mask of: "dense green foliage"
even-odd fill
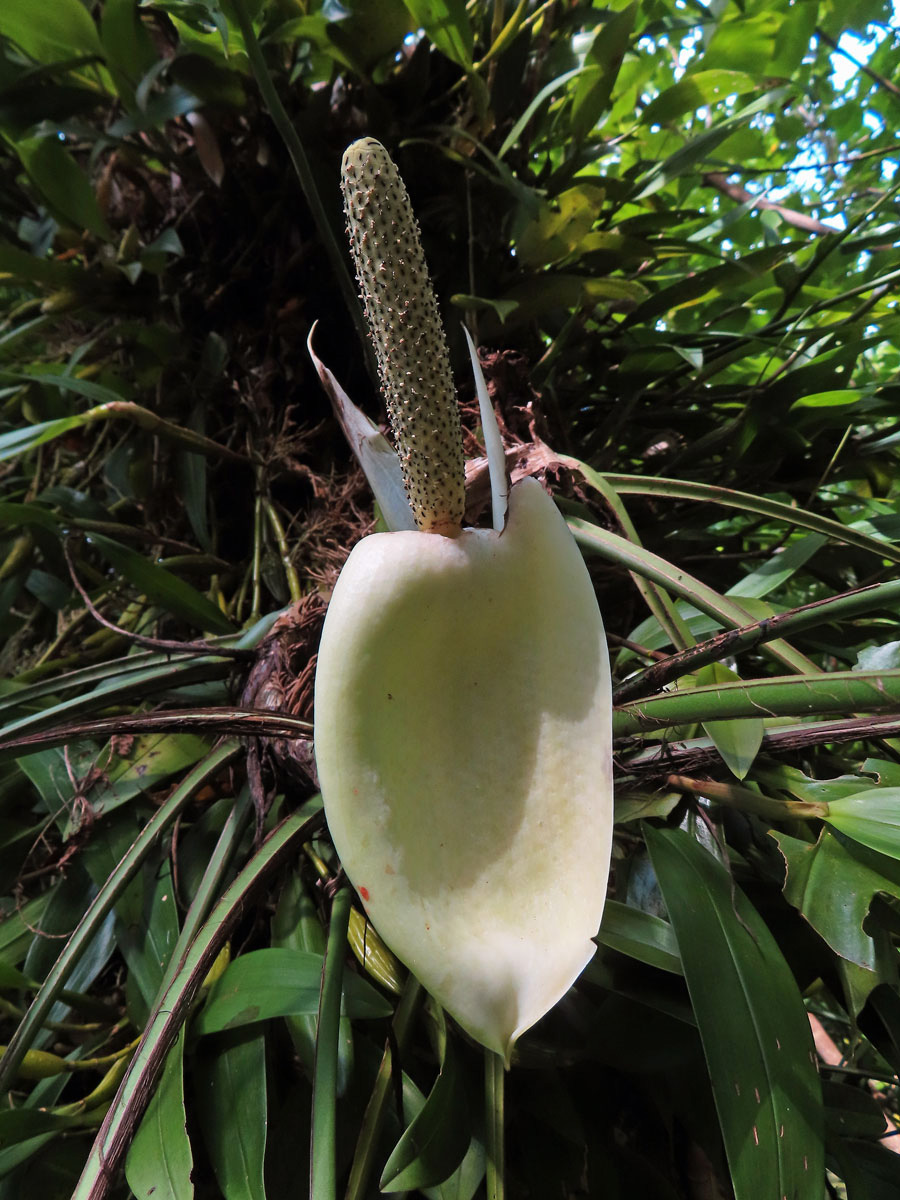
[[[0,1001],[9,1051],[0,1061],[0,1200],[116,1196],[269,1198],[305,1194],[310,1128],[316,1200],[393,1192],[451,1200],[485,1196],[480,1055],[385,951],[340,882],[317,797],[308,736],[313,658],[328,591],[348,550],[376,518],[306,350],[307,335],[357,403],[381,420],[342,233],[338,172],[343,147],[363,133],[380,138],[396,158],[414,202],[454,354],[470,458],[481,453],[460,321],[475,334],[514,463],[552,486],[591,567],[612,646],[616,686],[617,837],[609,901],[595,960],[564,1002],[520,1042],[506,1090],[507,1196],[878,1200],[898,1193],[900,1124],[900,770],[898,248],[900,33],[889,0],[648,0],[644,5],[498,0],[2,0],[0,26],[0,703]]]

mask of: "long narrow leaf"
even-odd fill
[[[715,859],[684,831],[646,829],[646,841],[676,935],[690,997],[697,1018],[737,1200],[789,1197],[793,1200],[821,1200],[824,1157],[822,1101],[809,1024],[793,975],[765,923]]]
[[[585,550],[595,553],[651,580],[672,593],[686,600],[727,628],[737,628],[753,622],[753,615],[734,601],[722,596],[700,580],[673,566],[664,559],[582,518],[570,517],[567,522],[576,539]],[[818,670],[813,662],[778,638],[766,645],[766,653],[800,674],[813,674]]]
[[[86,950],[121,893],[135,875],[165,829],[171,824],[197,791],[239,752],[240,747],[234,742],[222,744],[195,768],[157,811],[141,832],[86,911],[45,979],[41,988],[12,1038],[0,1062],[0,1092],[8,1089],[25,1054],[32,1044],[69,975]]]
[[[785,503],[757,495],[691,481],[604,473],[603,477],[621,494],[652,495],[719,504],[783,521],[787,524],[824,534],[830,538],[900,564],[900,548],[853,530],[834,520]]]

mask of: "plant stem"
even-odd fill
[[[336,1119],[339,1030],[343,974],[351,900],[350,888],[342,887],[335,896],[332,907],[321,989],[317,1030],[312,1109],[310,1153],[310,1200],[336,1200]]]
[[[502,1056],[490,1050],[485,1050],[486,1187],[486,1200],[504,1200],[505,1193],[504,1176],[504,1106],[505,1064]]]

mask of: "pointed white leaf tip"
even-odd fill
[[[355,546],[342,572],[328,610],[318,658],[315,705],[316,757],[328,824],[342,863],[382,938],[473,1037],[508,1060],[516,1039],[560,999],[593,955],[606,892],[612,833],[611,687],[602,623],[589,575],[563,519],[537,481],[524,480],[512,489],[505,531],[466,529],[454,540],[412,531],[371,535]]]

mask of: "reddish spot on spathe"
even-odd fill
[[[370,897],[368,889],[364,886],[360,886],[358,890],[361,898],[364,902],[368,902]]]

